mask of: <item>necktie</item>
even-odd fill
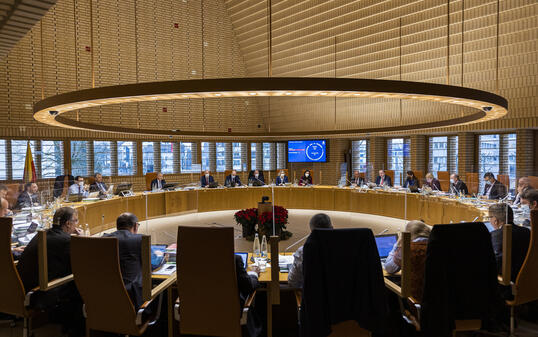
[[[381,178],[380,185],[383,185],[384,183],[384,178],[385,177]]]

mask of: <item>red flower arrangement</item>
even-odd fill
[[[260,237],[264,235],[269,236],[273,234],[273,212],[265,212],[258,216],[258,208],[250,208],[236,212],[234,216],[237,223],[242,225],[243,231],[243,237],[252,242],[257,230]],[[292,233],[286,230],[286,225],[288,222],[288,212],[284,207],[278,206],[274,206],[275,214],[275,234],[280,236],[280,239],[285,240],[292,236]]]

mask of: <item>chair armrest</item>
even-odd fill
[[[154,299],[165,290],[169,288],[171,286],[176,283],[177,279],[177,274],[176,272],[172,273],[169,277],[154,288],[151,291],[151,299]]]
[[[247,311],[250,307],[257,293],[256,289],[255,291],[248,296],[245,302],[244,309],[244,310],[247,309]]]
[[[179,298],[177,298],[174,304],[173,310],[174,312],[174,318],[176,321],[180,321],[180,311],[179,313],[180,306],[180,302]]]
[[[401,287],[387,278],[385,276],[384,280],[385,282],[385,286],[390,290],[400,297],[403,298],[402,291]]]
[[[156,298],[152,298],[152,299],[143,303],[137,311],[136,322],[137,325],[142,325],[143,323],[143,316],[144,312],[149,306],[153,301]],[[156,296],[159,296],[157,308],[157,311],[152,321],[148,322],[148,325],[152,325],[156,323],[158,320],[160,316],[161,309],[162,303],[162,294],[160,293]]]
[[[294,292],[295,297],[296,301],[297,308],[299,309],[301,308],[302,300],[302,291],[298,289],[295,289]]]
[[[56,279],[52,281],[47,284],[47,290],[53,289],[65,284],[74,280],[74,278],[73,274],[60,278]]]

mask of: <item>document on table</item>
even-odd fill
[[[153,272],[153,275],[169,275],[173,274],[176,270],[176,264],[174,263],[167,263],[157,270]]]

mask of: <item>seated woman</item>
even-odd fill
[[[415,175],[413,171],[409,170],[408,172],[407,170],[407,177],[403,186],[405,188],[409,188],[413,186],[417,187],[418,189],[419,183],[419,182]]]
[[[309,170],[306,170],[301,178],[299,182],[299,186],[304,186],[311,185],[313,184],[313,180]]]
[[[427,173],[425,177],[426,178],[426,182],[423,184],[423,188],[426,187],[428,187],[435,191],[441,191],[441,186],[439,180],[435,178],[434,177],[432,173]]]
[[[281,170],[278,177],[276,179],[275,183],[277,186],[281,186],[287,183],[288,183],[288,177],[286,175],[284,170]]]
[[[411,233],[411,243],[423,242],[427,244],[428,239],[431,231],[430,227],[421,221],[415,220],[408,222],[404,230]],[[389,254],[384,265],[384,269],[389,273],[393,274],[397,272],[401,269],[401,240],[399,239],[395,244],[392,250]]]

